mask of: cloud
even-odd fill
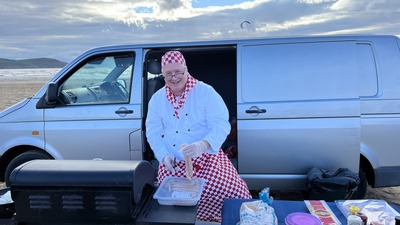
[[[205,40],[256,37],[339,34],[354,34],[363,33],[400,35],[400,0],[364,0],[360,1],[346,0],[252,0],[229,5],[214,5],[193,8],[191,0],[70,0],[60,1],[38,0],[5,1],[0,8],[0,48],[0,58],[10,58],[17,59],[35,57],[53,57],[67,61],[71,60],[83,51],[97,46],[106,45]],[[244,21],[250,21],[243,28],[239,25]]]
[[[201,16],[211,16],[229,10],[239,9],[244,10],[248,10],[254,8],[263,3],[269,0],[263,0],[249,1],[234,5],[218,6],[211,6],[203,8],[193,8],[191,0],[156,0],[152,2],[146,1],[138,1],[128,4],[125,1],[114,4],[106,10],[101,12],[104,16],[115,19],[117,21],[121,21],[126,24],[143,28],[145,28],[152,23],[172,22],[184,19],[193,18]],[[144,8],[148,8],[148,12],[141,12],[137,9]]]
[[[365,0],[361,1],[347,0],[339,0],[334,4],[332,5],[331,9],[334,10],[355,11],[362,11],[360,12],[367,11],[399,11],[400,9],[400,1],[392,0]]]
[[[327,3],[339,1],[337,0],[296,0],[300,3],[313,4]]]

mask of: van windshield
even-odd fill
[[[77,104],[84,104],[125,103],[129,102],[130,90],[130,85],[132,77],[133,65],[134,60],[132,55],[127,56],[111,56],[95,58],[82,66],[75,72],[61,85],[60,94],[60,98],[66,105]]]

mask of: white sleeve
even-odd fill
[[[147,140],[156,157],[159,162],[162,162],[163,157],[168,154],[168,151],[165,145],[165,143],[163,139],[164,134],[164,130],[162,120],[159,114],[161,112],[158,108],[158,106],[163,105],[156,102],[158,98],[157,97],[155,93],[150,100],[149,102],[146,123],[146,134]]]

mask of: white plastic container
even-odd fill
[[[354,215],[349,215],[347,218],[347,225],[362,225],[363,223],[362,219],[358,216]]]
[[[197,204],[200,199],[205,184],[205,180],[201,178],[193,178],[190,180],[180,177],[174,177],[168,176],[170,177],[166,177],[158,188],[153,197],[153,198],[158,200],[159,204],[164,205],[193,206]]]

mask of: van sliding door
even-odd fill
[[[320,41],[322,42],[270,43],[251,45],[243,45],[238,48],[238,79],[238,147],[238,171],[247,182],[251,189],[262,188],[266,186],[280,188],[298,188],[305,187],[305,180],[307,172],[314,167],[334,171],[342,166],[358,173],[359,160],[360,130],[360,110],[357,72],[356,43],[352,41]]]

